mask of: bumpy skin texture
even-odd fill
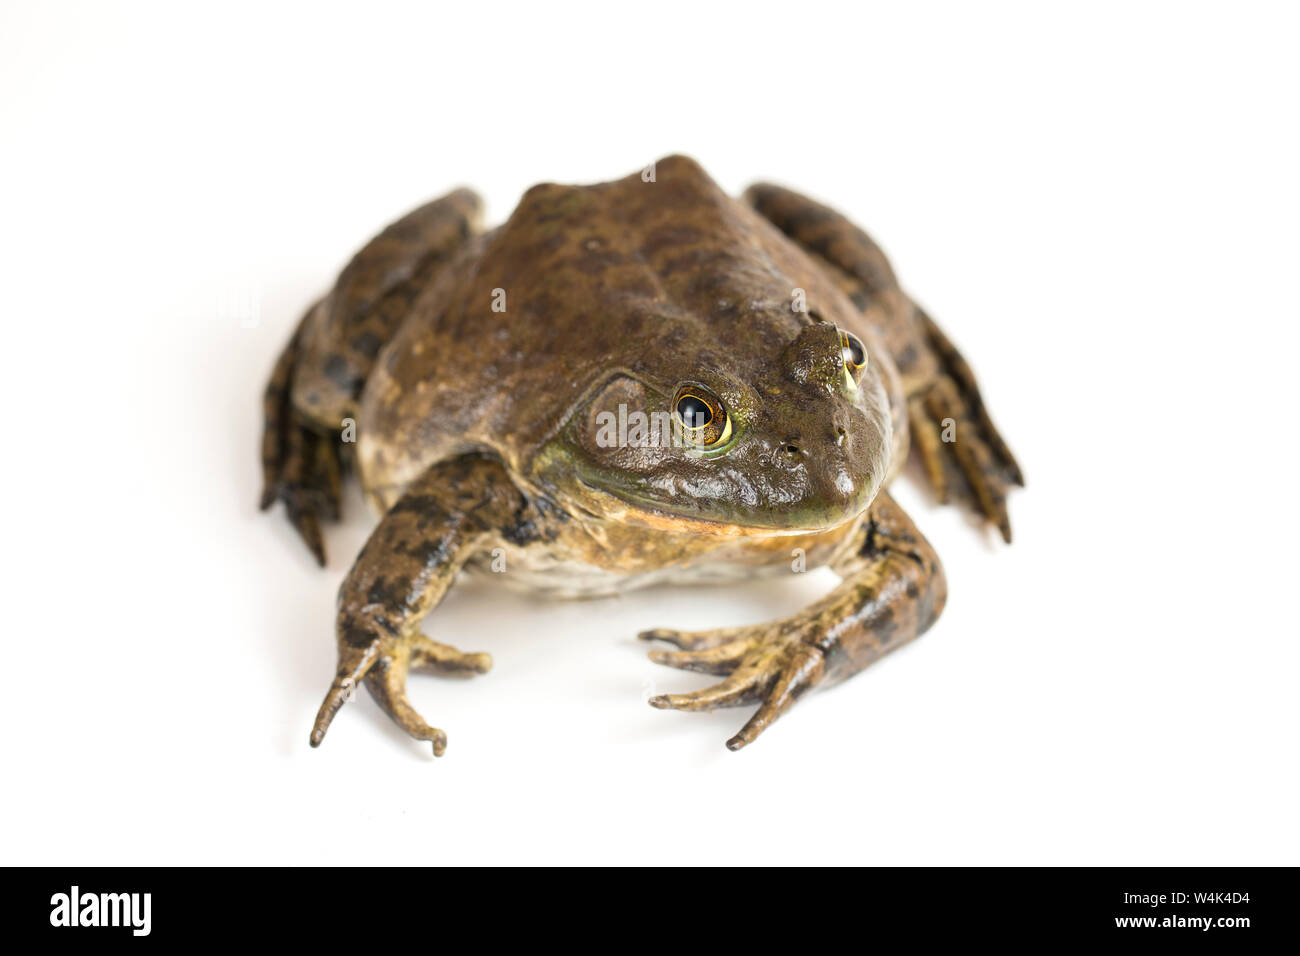
[[[844,581],[826,598],[787,620],[701,633],[650,631],[641,636],[677,646],[650,652],[659,663],[721,675],[720,684],[694,694],[656,696],[653,706],[689,710],[757,703],[757,713],[727,745],[736,750],[750,742],[809,688],[844,679],[927,629],[945,604],[946,584],[934,551],[884,490],[907,456],[909,429],[937,495],[959,494],[1011,538],[1004,495],[1021,474],[985,409],[968,366],[937,326],[904,295],[878,246],[842,216],[786,189],[756,185],[741,202],[729,197],[690,159],[673,156],[623,180],[586,187],[543,185],[530,189],[506,224],[487,234],[477,232],[478,200],[464,189],[423,207],[391,226],[359,253],[327,297],[309,310],[274,370],[265,398],[264,506],[281,499],[297,529],[323,564],[319,519],[337,517],[339,482],[353,457],[368,499],[385,515],[339,591],[338,668],[311,735],[316,746],[342,704],[362,682],[395,722],[442,754],[446,734],[426,724],[405,698],[405,678],[411,666],[462,676],[485,672],[491,660],[432,641],[419,628],[462,569],[504,560],[507,583],[561,596],[596,595],[654,583],[700,583],[790,571],[794,554],[806,569],[828,564]],[[630,410],[669,419],[686,391],[707,395],[724,430],[713,444],[607,440],[601,424]],[[866,366],[848,365],[845,334],[858,339]],[[356,454],[338,436],[345,418],[358,423]]]

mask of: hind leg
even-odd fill
[[[928,382],[909,397],[909,418],[914,444],[932,490],[941,502],[949,500],[952,490],[967,500],[972,507],[997,526],[1005,542],[1010,543],[1012,536],[1005,495],[1010,486],[1024,486],[1024,479],[1018,464],[989,415],[974,376],[964,358],[927,314],[918,307],[915,311],[927,342],[937,359],[938,369]]]
[[[320,521],[339,518],[341,481],[348,459],[348,445],[340,440],[346,419],[355,419],[357,400],[382,347],[395,335],[416,296],[479,228],[480,200],[463,188],[419,208],[389,226],[367,244],[343,270],[330,294],[307,311],[276,365],[264,394],[263,476],[262,509],[281,499],[294,526],[322,567],[326,563]]]
[[[343,467],[342,443],[338,434],[327,434],[297,411],[292,403],[292,391],[303,331],[320,305],[309,310],[278,360],[264,394],[263,404],[265,424],[262,445],[263,486],[259,507],[265,511],[277,500],[283,501],[290,521],[322,567],[326,562],[320,523],[322,518],[337,520],[340,515],[340,498]]]

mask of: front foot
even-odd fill
[[[655,648],[648,654],[656,663],[725,677],[721,682],[697,692],[654,696],[648,703],[660,709],[701,710],[758,703],[760,708],[726,746],[736,751],[752,742],[808,690],[841,682],[926,631],[940,614],[947,596],[943,571],[930,545],[886,492],[881,492],[848,542],[851,546],[831,561],[831,567],[843,580],[831,593],[790,618],[757,625],[696,632],[653,630],[641,633],[641,639],[670,643],[676,650]]]
[[[440,756],[445,752],[447,741],[445,732],[426,723],[406,697],[406,676],[411,669],[432,671],[443,675],[467,677],[488,672],[492,663],[490,655],[483,653],[465,653],[453,647],[433,641],[420,632],[404,637],[376,637],[356,646],[341,640],[339,665],[336,676],[319,710],[310,738],[312,748],[320,745],[335,715],[354,695],[359,684],[364,684],[373,698],[386,713],[413,738],[431,742],[434,756]]]
[[[801,694],[820,683],[825,675],[823,650],[813,642],[817,630],[815,621],[800,616],[786,620],[747,627],[698,632],[655,630],[640,633],[640,639],[664,641],[679,648],[674,651],[656,649],[649,652],[651,661],[681,669],[726,676],[722,681],[710,687],[691,693],[662,695],[651,698],[649,703],[656,708],[695,711],[760,703],[760,707],[740,731],[726,742],[727,749],[736,751],[751,743],[792,705]]]

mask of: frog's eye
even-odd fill
[[[720,401],[699,386],[685,386],[677,392],[673,405],[675,418],[686,440],[696,446],[715,446],[726,442],[732,431],[730,419]]]
[[[856,388],[868,363],[867,353],[864,345],[855,335],[840,329],[840,338],[846,381],[850,388]]]

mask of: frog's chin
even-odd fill
[[[861,507],[825,523],[797,521],[781,526],[747,523],[695,514],[687,515],[669,510],[658,503],[629,496],[624,493],[614,494],[579,479],[580,493],[576,509],[597,519],[645,527],[671,533],[709,535],[725,537],[774,537],[804,535],[827,532],[857,520],[870,504],[872,498],[865,498]]]

